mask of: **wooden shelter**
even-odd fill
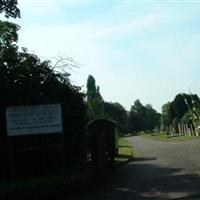
[[[90,139],[90,146],[92,162],[100,169],[104,169],[107,163],[109,163],[114,166],[114,158],[116,154],[118,147],[116,139],[117,137],[116,133],[117,134],[116,130],[117,124],[115,121],[103,119],[98,119],[93,121],[88,124],[88,131]]]

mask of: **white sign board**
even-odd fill
[[[62,120],[61,105],[59,104],[49,104],[45,105],[22,106],[8,107],[6,111],[7,135],[10,136],[27,135],[40,134],[57,133],[61,133],[62,131]]]

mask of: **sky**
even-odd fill
[[[96,81],[96,84],[100,86],[100,92],[106,102],[120,102],[128,111],[136,99],[139,99],[144,105],[150,103],[159,113],[163,104],[173,100],[176,94],[184,92],[187,93],[200,93],[200,81],[199,77],[200,73],[200,1],[164,0],[160,1],[136,0],[107,1],[73,0],[18,0],[21,13],[21,19],[11,20],[21,26],[19,33],[19,45],[38,55],[42,59],[48,59],[54,62],[61,57],[72,58],[80,67],[70,70],[72,83],[76,85],[83,86],[83,91],[86,91],[85,85],[89,74],[93,75]]]

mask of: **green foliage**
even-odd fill
[[[6,133],[5,110],[6,107],[14,105],[32,105],[41,104],[60,103],[62,106],[63,121],[64,129],[64,143],[65,155],[72,164],[72,158],[75,154],[78,161],[77,155],[80,155],[83,149],[83,142],[85,123],[85,106],[83,100],[84,95],[80,92],[80,88],[72,85],[69,78],[70,74],[67,72],[56,71],[48,60],[42,61],[35,55],[28,52],[25,48],[21,51],[18,50],[17,41],[18,38],[17,31],[20,27],[10,22],[4,22],[0,21],[0,45],[0,103],[1,101],[0,112],[1,129],[0,140],[0,151],[6,151],[1,149],[6,145]],[[33,144],[35,140],[37,144],[40,147],[44,145],[44,140],[43,136],[38,135],[36,136],[30,136],[20,139],[20,137],[16,137],[19,146],[25,143],[34,145]],[[45,141],[49,141],[53,136],[48,136]],[[20,163],[23,169],[25,163]],[[2,164],[7,162],[0,160]],[[44,163],[48,163],[48,159]],[[37,162],[33,163],[37,165]]]
[[[167,131],[168,127],[172,124],[174,128],[177,129],[177,123],[175,122],[181,122],[188,125],[192,126],[196,125],[200,115],[198,115],[199,111],[198,113],[200,102],[199,97],[195,94],[189,94],[181,93],[176,95],[173,101],[163,105],[162,110],[162,121],[161,119],[163,130]]]
[[[14,47],[15,44],[18,40],[18,36],[17,31],[18,31],[20,27],[17,25],[13,23],[5,21],[0,21],[0,37],[1,35],[0,39],[1,51],[4,48]]]
[[[87,97],[90,102],[91,97],[92,98],[94,98],[95,94],[97,93],[96,82],[93,76],[91,75],[88,76],[87,85]]]
[[[18,7],[17,8],[18,3],[17,0],[0,0],[0,13],[4,13],[3,12],[5,13],[5,17],[11,17],[15,18],[20,17],[20,11]]]
[[[80,113],[84,109],[80,108],[80,104],[83,107],[83,94],[79,93],[79,88],[70,84],[69,76],[70,74],[66,72],[56,72],[49,61],[41,61],[36,55],[28,53],[26,49],[20,52],[18,48],[16,43],[18,38],[17,31],[20,27],[10,22],[4,22],[0,21],[0,30],[3,34],[0,35],[0,84],[1,104],[7,105],[20,104],[36,104],[48,102],[60,102],[64,104],[67,110],[71,110],[75,105],[78,106],[76,110],[80,109]],[[70,115],[74,115],[74,112],[71,112]]]
[[[88,121],[104,117],[104,110],[103,99],[100,93],[100,89],[98,85],[97,87],[96,84],[94,77],[91,75],[89,75],[87,81],[87,94],[86,92],[87,100],[87,107],[88,112],[87,117],[88,115]]]
[[[114,103],[110,102],[105,102],[101,96],[99,86],[96,86],[96,82],[93,76],[91,75],[89,75],[87,81],[87,91],[86,95],[87,97],[86,106],[87,104],[88,121],[100,118],[109,119],[115,120],[118,124],[120,133],[125,133],[127,130],[127,112],[123,106],[117,102]]]
[[[144,124],[142,123],[144,123],[143,116],[145,114],[144,112],[144,108],[140,101],[138,100],[137,99],[134,103],[133,107],[132,105],[129,113],[128,123],[128,127],[130,132],[137,132],[143,129]]]
[[[193,104],[199,104],[199,99],[197,95],[187,94],[184,93],[180,94],[176,95],[176,96],[170,105],[170,112],[173,119],[176,118],[181,119],[186,112],[193,107]]]
[[[123,106],[119,103],[115,102],[116,103],[108,102],[104,102],[104,118],[115,120],[118,124],[119,126],[119,130],[121,134],[123,134],[127,132],[127,122],[128,116],[127,112]]]
[[[133,148],[129,142],[125,139],[123,138],[119,138],[119,146],[118,155],[115,159],[116,166],[119,166],[123,164],[128,162],[129,161],[133,158]]]
[[[147,104],[146,106],[143,106],[141,102],[138,100],[136,100],[131,108],[129,115],[128,122],[129,131],[132,132],[136,132],[146,130],[152,130],[156,127],[159,127],[160,125],[160,117],[161,117],[159,113],[157,113],[157,111],[153,109],[151,105]]]
[[[162,106],[162,114],[161,119],[162,129],[165,130],[170,124],[171,122],[172,124],[173,119],[170,112],[170,106],[171,102],[169,102],[167,103]]]
[[[181,120],[183,123],[188,124],[191,120],[193,113],[193,112],[194,111],[190,110],[184,114]]]
[[[190,126],[191,128],[192,126],[194,131],[195,128],[199,129],[200,123],[200,101],[198,96],[197,95],[193,95],[193,97],[192,95],[189,103],[187,99],[186,102],[189,108],[188,112],[185,113],[182,118],[181,121],[186,124]]]
[[[193,128],[196,127],[196,128],[200,126],[200,108],[192,107],[194,108],[188,111],[188,112],[184,114],[181,120],[182,123],[192,126]]]

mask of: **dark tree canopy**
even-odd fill
[[[126,133],[127,131],[127,123],[128,115],[126,110],[120,103],[116,102],[115,103],[109,102],[104,102],[104,116],[105,118],[115,120],[118,124],[120,131],[120,133]]]
[[[96,82],[93,76],[91,75],[89,75],[87,81],[87,92],[90,93],[96,93],[97,89],[96,86]]]
[[[19,105],[36,105],[57,103],[61,104],[62,110],[63,134],[63,146],[64,150],[63,154],[72,164],[72,157],[76,155],[76,161],[78,161],[78,155],[82,156],[84,151],[84,139],[85,119],[86,113],[84,101],[84,95],[80,92],[80,88],[71,84],[69,77],[70,74],[66,71],[55,70],[50,61],[46,60],[42,61],[37,55],[30,53],[24,47],[21,51],[17,46],[18,36],[17,32],[19,28],[19,26],[13,23],[0,21],[0,119],[1,123],[0,142],[0,162],[5,164],[0,166],[0,171],[5,172],[1,168],[8,169],[8,155],[5,153],[3,158],[1,152],[7,152],[7,137],[5,112],[7,107]],[[53,134],[39,135],[17,136],[11,141],[19,148],[23,148],[25,144],[31,147],[38,146],[40,150],[38,152],[44,155],[43,153],[45,145],[60,140],[60,136]],[[16,167],[19,168],[25,168],[27,161],[23,158],[22,162],[19,158],[22,167]],[[40,161],[35,156],[35,160],[33,164],[33,168],[37,167]],[[42,162],[48,163],[50,157],[46,156]],[[32,152],[32,155],[39,155]]]
[[[128,121],[128,125],[129,131],[133,132],[150,130],[150,131],[154,129],[155,127],[159,127],[160,125],[160,114],[155,110],[154,110],[150,104],[148,104],[145,106],[139,101],[141,100],[136,100],[132,106],[131,105],[131,109],[129,113]]]
[[[55,71],[49,60],[42,61],[35,55],[30,53],[25,49],[19,51],[16,43],[18,38],[17,31],[19,27],[13,23],[0,21],[0,25],[2,33],[0,36],[0,96],[1,108],[13,105],[39,104],[54,103],[61,102],[63,109],[64,123],[68,124],[67,129],[68,134],[79,135],[84,130],[85,110],[83,99],[83,94],[79,92],[79,88],[71,84],[69,78],[69,73],[64,72]],[[75,137],[77,144],[77,137]],[[79,123],[79,126],[75,125]],[[2,117],[4,117],[3,113]]]
[[[18,40],[18,36],[17,31],[18,31],[20,27],[17,25],[13,23],[5,21],[0,21],[0,46],[2,51],[3,46],[5,49],[5,47],[7,48],[14,45]]]
[[[199,101],[200,103],[198,96],[195,94],[191,94],[179,93],[181,94],[177,94],[174,99],[170,104],[168,111],[169,112],[168,114],[170,117],[171,123],[172,121],[172,120],[176,118],[180,120],[184,115],[186,113],[190,110],[196,105],[199,105]]]
[[[15,18],[20,17],[20,11],[18,7],[17,8],[18,3],[17,0],[0,0],[0,13],[5,13],[5,17],[11,17]]]
[[[172,102],[169,102],[163,105],[162,110],[162,116],[161,120],[163,129],[164,131],[168,131],[170,126],[174,126],[175,122],[177,122],[187,124],[191,126],[192,125],[199,124],[199,121],[196,119],[199,119],[199,114],[200,102],[199,97],[195,94],[190,94],[180,93],[178,94],[177,94]]]

